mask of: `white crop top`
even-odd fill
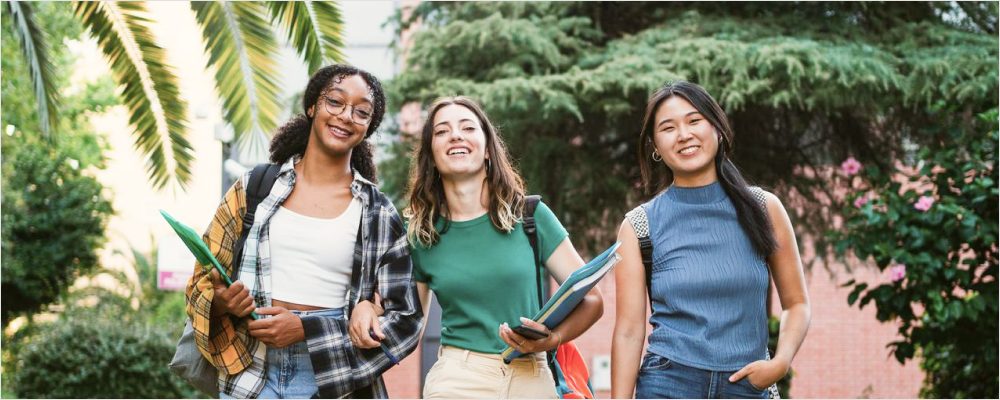
[[[281,206],[271,219],[269,233],[271,264],[272,299],[304,305],[329,308],[340,308],[346,306],[353,266],[353,258],[362,209],[360,202],[353,198],[346,210],[338,217],[330,219],[303,216]]]

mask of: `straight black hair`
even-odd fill
[[[776,249],[777,245],[773,228],[764,208],[751,192],[748,184],[730,158],[733,147],[733,131],[725,113],[716,100],[703,88],[696,84],[684,81],[678,81],[666,85],[655,92],[648,101],[641,131],[639,137],[639,162],[643,186],[646,195],[653,195],[662,191],[673,182],[673,172],[656,164],[666,164],[653,160],[651,154],[654,149],[653,138],[656,113],[664,101],[674,96],[678,96],[689,102],[716,130],[720,135],[720,142],[714,159],[719,182],[735,207],[739,223],[760,256],[766,258]]]

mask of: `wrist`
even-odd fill
[[[551,332],[550,337],[554,337],[554,338],[556,342],[552,349],[556,349],[563,343],[562,334],[554,330],[552,331]]]
[[[774,362],[778,366],[782,374],[783,375],[787,374],[790,369],[790,364],[791,364],[790,360],[783,358],[776,357],[770,361]]]

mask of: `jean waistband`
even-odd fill
[[[324,309],[304,311],[296,310],[289,310],[294,314],[300,316],[313,316],[330,317],[334,317],[339,318],[345,315],[345,308],[336,308],[334,309]]]

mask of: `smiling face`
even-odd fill
[[[482,123],[473,111],[461,105],[452,104],[440,108],[433,116],[431,151],[435,167],[443,178],[451,178],[481,174],[485,176],[486,171],[485,161],[488,157],[486,135],[482,128]]]
[[[312,124],[309,148],[320,150],[332,156],[342,157],[349,154],[352,149],[364,140],[374,108],[371,91],[366,81],[359,74],[333,78],[328,85],[318,97],[317,102],[307,111],[312,118]]]
[[[714,160],[719,147],[719,140],[716,128],[689,102],[682,97],[674,95],[661,103],[655,114],[653,129],[653,142],[656,151],[673,173],[675,182],[680,186],[702,186],[716,181],[716,166]]]

